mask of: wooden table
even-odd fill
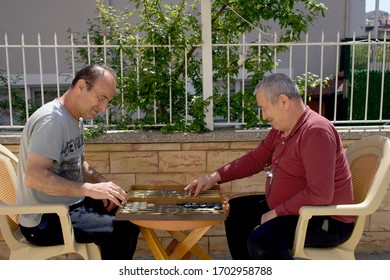
[[[219,220],[200,220],[188,221],[152,220],[131,220],[133,223],[138,225],[142,234],[156,260],[172,260],[189,259],[192,255],[202,260],[208,260],[213,259],[205,251],[196,244],[212,226],[222,222]],[[173,238],[172,240],[166,248],[164,248],[156,234],[155,230],[163,230],[168,232]]]
[[[159,260],[173,260],[188,259],[192,256],[203,260],[212,259],[197,243],[213,225],[222,223],[226,218],[227,203],[222,198],[219,186],[216,186],[209,191],[203,192],[196,197],[183,193],[184,186],[132,186],[129,192],[129,201],[118,210],[116,217],[121,220],[129,220],[138,226],[154,257]],[[156,230],[162,230],[167,232],[174,238],[165,249],[156,234]],[[208,207],[209,205],[196,208],[189,207],[183,208],[187,203],[192,203],[222,205],[221,209]],[[133,209],[134,205],[139,203],[147,203],[149,206],[136,210]]]

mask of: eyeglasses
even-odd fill
[[[88,85],[90,89],[87,91],[92,91],[94,93],[98,100],[99,104],[100,105],[104,106],[105,109],[109,108],[113,105],[110,104],[110,100],[106,97],[98,94],[90,83],[91,82],[86,82]]]

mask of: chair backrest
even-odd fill
[[[16,175],[16,171],[18,163],[18,158],[10,151],[7,148],[0,144],[0,200],[7,204],[16,204],[16,182],[17,178]],[[9,215],[9,221],[10,226],[14,229],[18,228],[19,224],[17,220],[17,215]]]
[[[372,185],[372,182],[376,174],[377,170],[379,166],[380,159],[375,155],[362,155],[352,160],[350,167],[352,175],[353,188],[354,198],[354,202],[355,204],[363,202],[366,197],[369,190]]]
[[[387,190],[390,180],[390,139],[379,135],[374,135],[363,138],[351,145],[346,151],[347,158],[349,162],[352,175],[353,188],[355,201],[355,204],[364,203],[367,208],[368,215],[376,211],[379,207]]]
[[[355,204],[361,205],[361,212],[356,216],[355,227],[350,237],[342,244],[337,247],[352,255],[361,238],[364,228],[366,217],[372,214],[379,208],[387,190],[390,182],[390,139],[379,135],[369,136],[357,141],[349,147],[346,151],[347,158],[351,169]]]

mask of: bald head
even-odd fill
[[[107,73],[108,73],[113,77],[116,82],[117,78],[116,74],[113,69],[107,66],[103,65],[91,65],[82,69],[78,72],[77,72],[75,77],[72,82],[71,87],[72,89],[76,85],[78,81],[82,79],[86,81],[87,83],[88,90],[90,90],[93,86],[95,81],[103,76]]]

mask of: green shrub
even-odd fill
[[[384,73],[383,106],[382,107],[382,117],[380,116],[381,112],[381,107],[382,75],[382,71],[369,71],[369,82],[368,91],[367,90],[367,77],[368,73],[367,70],[356,70],[354,73],[354,83],[353,92],[350,86],[349,91],[348,101],[349,107],[349,115],[352,109],[352,120],[365,120],[365,110],[367,107],[367,120],[390,119],[390,71],[386,70]],[[366,107],[366,101],[368,102]]]

